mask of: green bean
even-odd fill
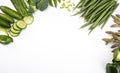
[[[96,21],[90,28],[92,30],[93,29],[98,25],[100,21],[106,14],[113,5],[115,3],[111,2],[110,4],[111,4],[109,8],[108,6],[108,9],[104,11],[101,15]]]
[[[80,14],[81,18],[82,16],[86,22],[85,24],[80,27],[83,28],[90,25],[89,29],[90,31],[90,32],[98,26],[101,26],[102,29],[106,23],[107,22],[109,18],[117,7],[118,5],[117,1],[115,0],[80,0],[80,1],[75,8],[76,10],[77,8],[80,9],[77,13],[73,14],[76,15]]]
[[[109,5],[105,7],[104,8],[97,12],[96,11],[96,15],[92,18],[96,18],[97,20],[96,16],[100,16],[109,6]]]
[[[89,7],[89,8],[85,14],[86,17],[88,14],[91,10],[92,9],[97,5],[99,4],[99,0],[94,4],[90,6],[92,7]]]
[[[89,25],[89,24],[92,20],[96,14],[96,13],[102,9],[107,5],[110,3],[107,3],[105,4],[96,10],[88,20],[87,23],[89,23],[80,27],[83,28]]]
[[[116,4],[115,7],[114,6],[112,10],[110,10],[110,13],[108,17],[106,17],[106,22],[105,20],[104,24],[102,24],[101,28],[103,28],[110,17],[116,8],[119,4]]]
[[[99,3],[95,2],[98,4],[94,4],[95,6],[94,7],[90,6],[90,8],[88,9],[90,9],[87,15],[91,14],[98,8],[103,5],[105,4],[100,4],[104,2],[99,1],[97,2]]]

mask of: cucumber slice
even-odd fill
[[[21,29],[20,31],[16,30],[12,27],[11,26],[10,31],[17,34],[21,32]]]
[[[22,20],[18,20],[16,26],[22,29],[25,29],[27,26],[27,24]]]
[[[12,32],[11,30],[9,33],[12,37],[16,37],[21,33],[17,33],[17,34]]]
[[[17,23],[14,23],[12,27],[16,30],[19,31],[23,30],[22,29],[18,27],[17,28]]]
[[[29,25],[30,24],[32,24],[34,20],[34,17],[32,16],[27,16],[23,18],[24,22]]]

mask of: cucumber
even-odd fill
[[[4,28],[1,26],[0,27],[0,31],[4,32],[7,36],[8,34],[8,29]]]
[[[6,14],[0,13],[0,18],[8,22],[13,23],[14,21],[14,19]]]
[[[32,24],[34,20],[34,17],[32,16],[27,16],[23,18],[24,22],[27,24]]]
[[[0,43],[5,45],[10,43],[14,41],[13,40],[10,36],[6,35],[0,35]]]
[[[6,14],[14,18],[18,19],[22,19],[23,17],[16,11],[6,6],[0,6],[0,9]]]
[[[16,24],[18,23],[15,23],[11,26],[16,30],[19,31],[23,30],[21,28],[17,27],[17,25]]]
[[[17,20],[16,26],[22,29],[24,29],[28,26],[27,25],[23,20],[19,20],[18,22]]]
[[[16,37],[21,33],[14,33],[11,31],[9,33],[12,37]]]
[[[11,32],[18,34],[22,31],[20,30],[21,31],[16,30],[12,27],[10,29]]]
[[[4,20],[0,19],[0,26],[6,28],[10,28],[11,27],[9,22],[8,22]]]

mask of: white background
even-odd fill
[[[35,19],[33,24],[29,26],[21,33],[19,37],[14,38],[14,42],[10,44],[5,46],[0,44],[0,73],[105,73],[105,64],[111,62],[112,58],[112,54],[111,52],[110,45],[106,46],[104,42],[101,39],[108,37],[110,36],[106,34],[105,33],[106,30],[116,30],[109,27],[113,22],[111,17],[107,24],[102,30],[100,28],[96,28],[89,36],[87,28],[81,29],[79,29],[82,24],[84,24],[84,20],[78,16],[71,16],[70,13],[65,10],[57,9],[50,7],[48,9],[43,12],[37,11],[34,15]],[[13,7],[10,2],[9,0],[1,0],[0,5],[6,5],[12,7]],[[120,13],[120,8],[117,8],[117,9],[114,14],[116,13]],[[78,1],[80,0],[76,0],[76,4]]]

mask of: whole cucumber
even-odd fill
[[[8,22],[13,23],[14,23],[14,19],[6,14],[0,13],[0,19],[2,19]]]
[[[11,27],[9,22],[8,22],[4,20],[0,19],[0,26],[6,28],[10,28]]]
[[[18,19],[22,19],[23,17],[16,11],[6,6],[0,6],[0,9],[6,14],[14,18]]]

